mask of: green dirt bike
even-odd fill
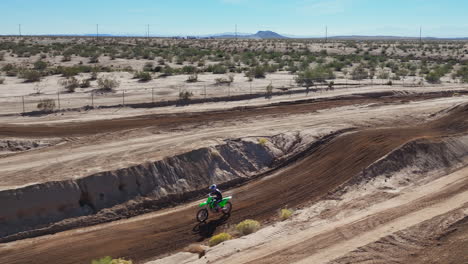
[[[208,219],[209,213],[210,210],[213,213],[222,213],[225,215],[231,214],[230,213],[232,209],[232,205],[230,201],[232,198],[232,196],[226,197],[220,202],[218,204],[219,211],[218,212],[214,204],[215,199],[211,196],[208,196],[208,198],[205,202],[201,203],[200,203],[199,207],[204,207],[198,211],[197,216],[197,220],[200,222],[204,222]]]

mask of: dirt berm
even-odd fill
[[[228,141],[224,144],[195,150],[184,154],[113,171],[106,171],[75,180],[42,183],[20,188],[0,191],[0,237],[5,241],[17,239],[13,235],[26,232],[16,237],[26,237],[32,235],[31,230],[44,228],[53,223],[61,220],[94,214],[108,208],[133,200],[133,207],[137,206],[156,209],[182,202],[206,192],[206,187],[213,183],[217,183],[226,188],[240,183],[274,165],[277,160],[297,151],[304,145],[299,135],[291,133],[267,138],[248,138]],[[118,216],[119,212],[113,211],[114,216],[109,216],[101,222],[115,220],[126,215]]]

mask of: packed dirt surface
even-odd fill
[[[271,115],[262,126],[255,122],[257,132],[267,128],[288,131],[299,129],[324,135],[319,137],[304,150],[287,159],[267,176],[227,192],[234,196],[234,211],[227,221],[234,224],[249,218],[265,221],[275,220],[278,209],[286,207],[302,207],[318,202],[343,189],[347,184],[356,184],[356,176],[361,181],[371,174],[365,172],[386,155],[406,144],[423,139],[435,144],[451,137],[460,137],[468,130],[467,107],[455,104],[463,102],[462,98],[439,99],[430,98],[422,102],[404,103],[400,101],[378,101],[373,105],[371,99],[356,106],[342,105],[329,111],[324,111],[314,103],[289,104],[242,111],[232,111],[244,118],[249,117],[258,119],[265,112]],[[68,231],[49,236],[23,240],[2,245],[0,249],[0,261],[6,263],[47,263],[52,259],[59,259],[63,263],[85,263],[92,259],[107,255],[128,257],[136,261],[144,261],[159,255],[172,252],[212,235],[226,219],[209,221],[206,225],[196,226],[198,232],[194,233],[194,216],[196,209],[193,203],[185,206],[165,210],[135,218],[74,231]],[[402,222],[400,229],[408,228],[420,222],[457,209],[467,201],[466,189],[468,184],[464,170],[431,187],[422,188],[420,192],[411,192],[395,203],[396,209],[376,207],[373,226],[383,234],[391,234],[382,223]],[[448,162],[443,157],[441,163],[447,167],[464,164],[467,152],[464,139],[447,156],[457,162]],[[314,254],[306,247],[292,247],[294,261],[301,261]],[[403,201],[415,201],[415,206],[422,203],[423,216],[409,222],[404,220],[412,219],[413,207]],[[341,223],[350,230],[354,230],[359,223]],[[275,259],[275,252],[267,248],[268,254],[260,256]],[[137,127],[149,127],[141,124],[137,118],[127,123],[135,122]],[[253,128],[236,131],[253,135]],[[257,252],[253,252],[253,258],[245,261],[255,261],[258,257]],[[224,122],[225,128],[232,129],[239,120],[235,120],[230,128]],[[389,168],[401,169],[401,165],[395,163]],[[355,230],[367,230],[369,221],[364,221],[364,228]],[[425,123],[420,123],[432,115],[433,120]],[[334,120],[320,128],[319,123]],[[322,108],[330,109],[330,102],[326,103]],[[184,125],[188,118],[182,115],[181,119]],[[165,127],[161,117],[155,120]],[[392,192],[388,192],[384,198],[392,198]],[[73,130],[65,126],[62,133]],[[285,118],[283,113],[294,112]],[[373,116],[381,118],[371,122]],[[331,130],[343,132],[329,134]],[[308,243],[317,244],[312,238]],[[354,131],[342,130],[352,127]],[[352,122],[348,121],[353,117],[357,118]],[[309,114],[311,110],[319,113]],[[122,136],[123,132],[114,132]],[[282,252],[285,248],[277,247]],[[217,126],[215,122],[210,129]],[[19,128],[19,132],[27,130]],[[380,213],[388,217],[380,217]],[[40,128],[46,130],[46,125]]]

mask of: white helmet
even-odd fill
[[[211,190],[216,190],[217,189],[217,185],[216,184],[212,184],[209,188]]]

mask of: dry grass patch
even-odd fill
[[[209,241],[209,246],[212,247],[217,245],[225,241],[232,239],[232,236],[230,234],[226,233],[220,233],[220,234],[213,236]]]
[[[247,235],[255,232],[260,228],[260,224],[258,221],[252,220],[248,219],[250,220],[245,220],[240,223],[236,226],[236,230],[242,235]]]
[[[292,216],[293,212],[292,210],[288,209],[281,209],[281,211],[279,213],[280,219],[283,221],[290,218]]]
[[[267,144],[268,140],[265,138],[262,138],[258,139],[258,141],[260,145],[264,145]]]
[[[133,262],[129,260],[120,259],[114,259],[111,257],[107,256],[97,260],[94,260],[90,263],[93,264],[133,264]]]

